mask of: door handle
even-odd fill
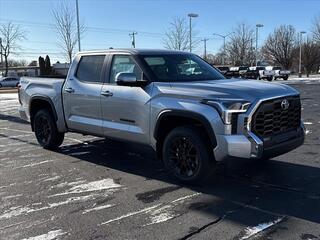
[[[65,91],[69,93],[74,93],[75,91],[73,88],[69,87],[70,88],[65,88]]]
[[[108,97],[113,96],[113,93],[109,91],[103,91],[102,90],[101,95]]]

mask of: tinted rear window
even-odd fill
[[[89,56],[82,56],[80,60],[76,74],[76,76],[80,81],[93,82],[100,82],[101,80],[101,73],[105,56],[103,55],[93,55]]]

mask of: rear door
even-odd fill
[[[120,86],[116,84],[116,75],[121,72],[132,73],[136,75],[137,80],[143,80],[144,76],[143,72],[132,55],[124,54],[115,54],[112,59],[108,74],[106,74],[106,82],[103,86],[102,90],[101,103],[103,123],[103,131],[104,135],[112,138],[123,139],[143,143],[149,143],[149,127],[150,105],[150,96],[152,89],[152,83],[144,87],[140,87]]]
[[[66,82],[64,85],[62,90],[65,118],[68,128],[75,131],[97,135],[101,135],[102,125],[102,117],[100,100],[101,96],[101,89],[103,84],[104,66],[107,60],[106,54],[92,54],[90,55],[79,56],[73,61],[77,61],[76,67],[70,69]]]

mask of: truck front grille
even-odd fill
[[[291,97],[287,97],[274,99],[262,102],[254,114],[252,120],[252,132],[258,136],[263,139],[272,136],[288,132],[299,128],[301,119],[301,104],[299,96],[293,96]],[[284,100],[287,100],[289,104],[288,108],[286,110],[285,104]]]

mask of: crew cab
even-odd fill
[[[252,158],[260,161],[289,152],[304,143],[304,126],[301,120],[301,108],[299,92],[290,86],[274,83],[268,83],[243,79],[227,79],[216,69],[194,54],[178,51],[131,49],[111,49],[103,51],[80,52],[74,58],[66,79],[21,78],[20,84],[19,99],[21,104],[19,111],[22,118],[29,121],[40,145],[47,149],[57,149],[63,142],[65,133],[73,132],[138,143],[151,146],[170,174],[181,181],[188,183],[203,182],[213,171],[217,162],[230,158]]]
[[[274,72],[274,79],[276,80],[280,78],[282,78],[284,80],[288,80],[289,77],[291,73],[289,70],[284,70],[279,66],[269,66],[265,68],[268,70],[273,70]]]
[[[276,73],[272,70],[265,69],[267,68],[263,66],[255,66],[253,67],[249,67],[249,70],[246,71],[245,76],[246,78],[253,79],[262,80],[260,79],[265,79],[269,81],[272,81],[275,74]]]

